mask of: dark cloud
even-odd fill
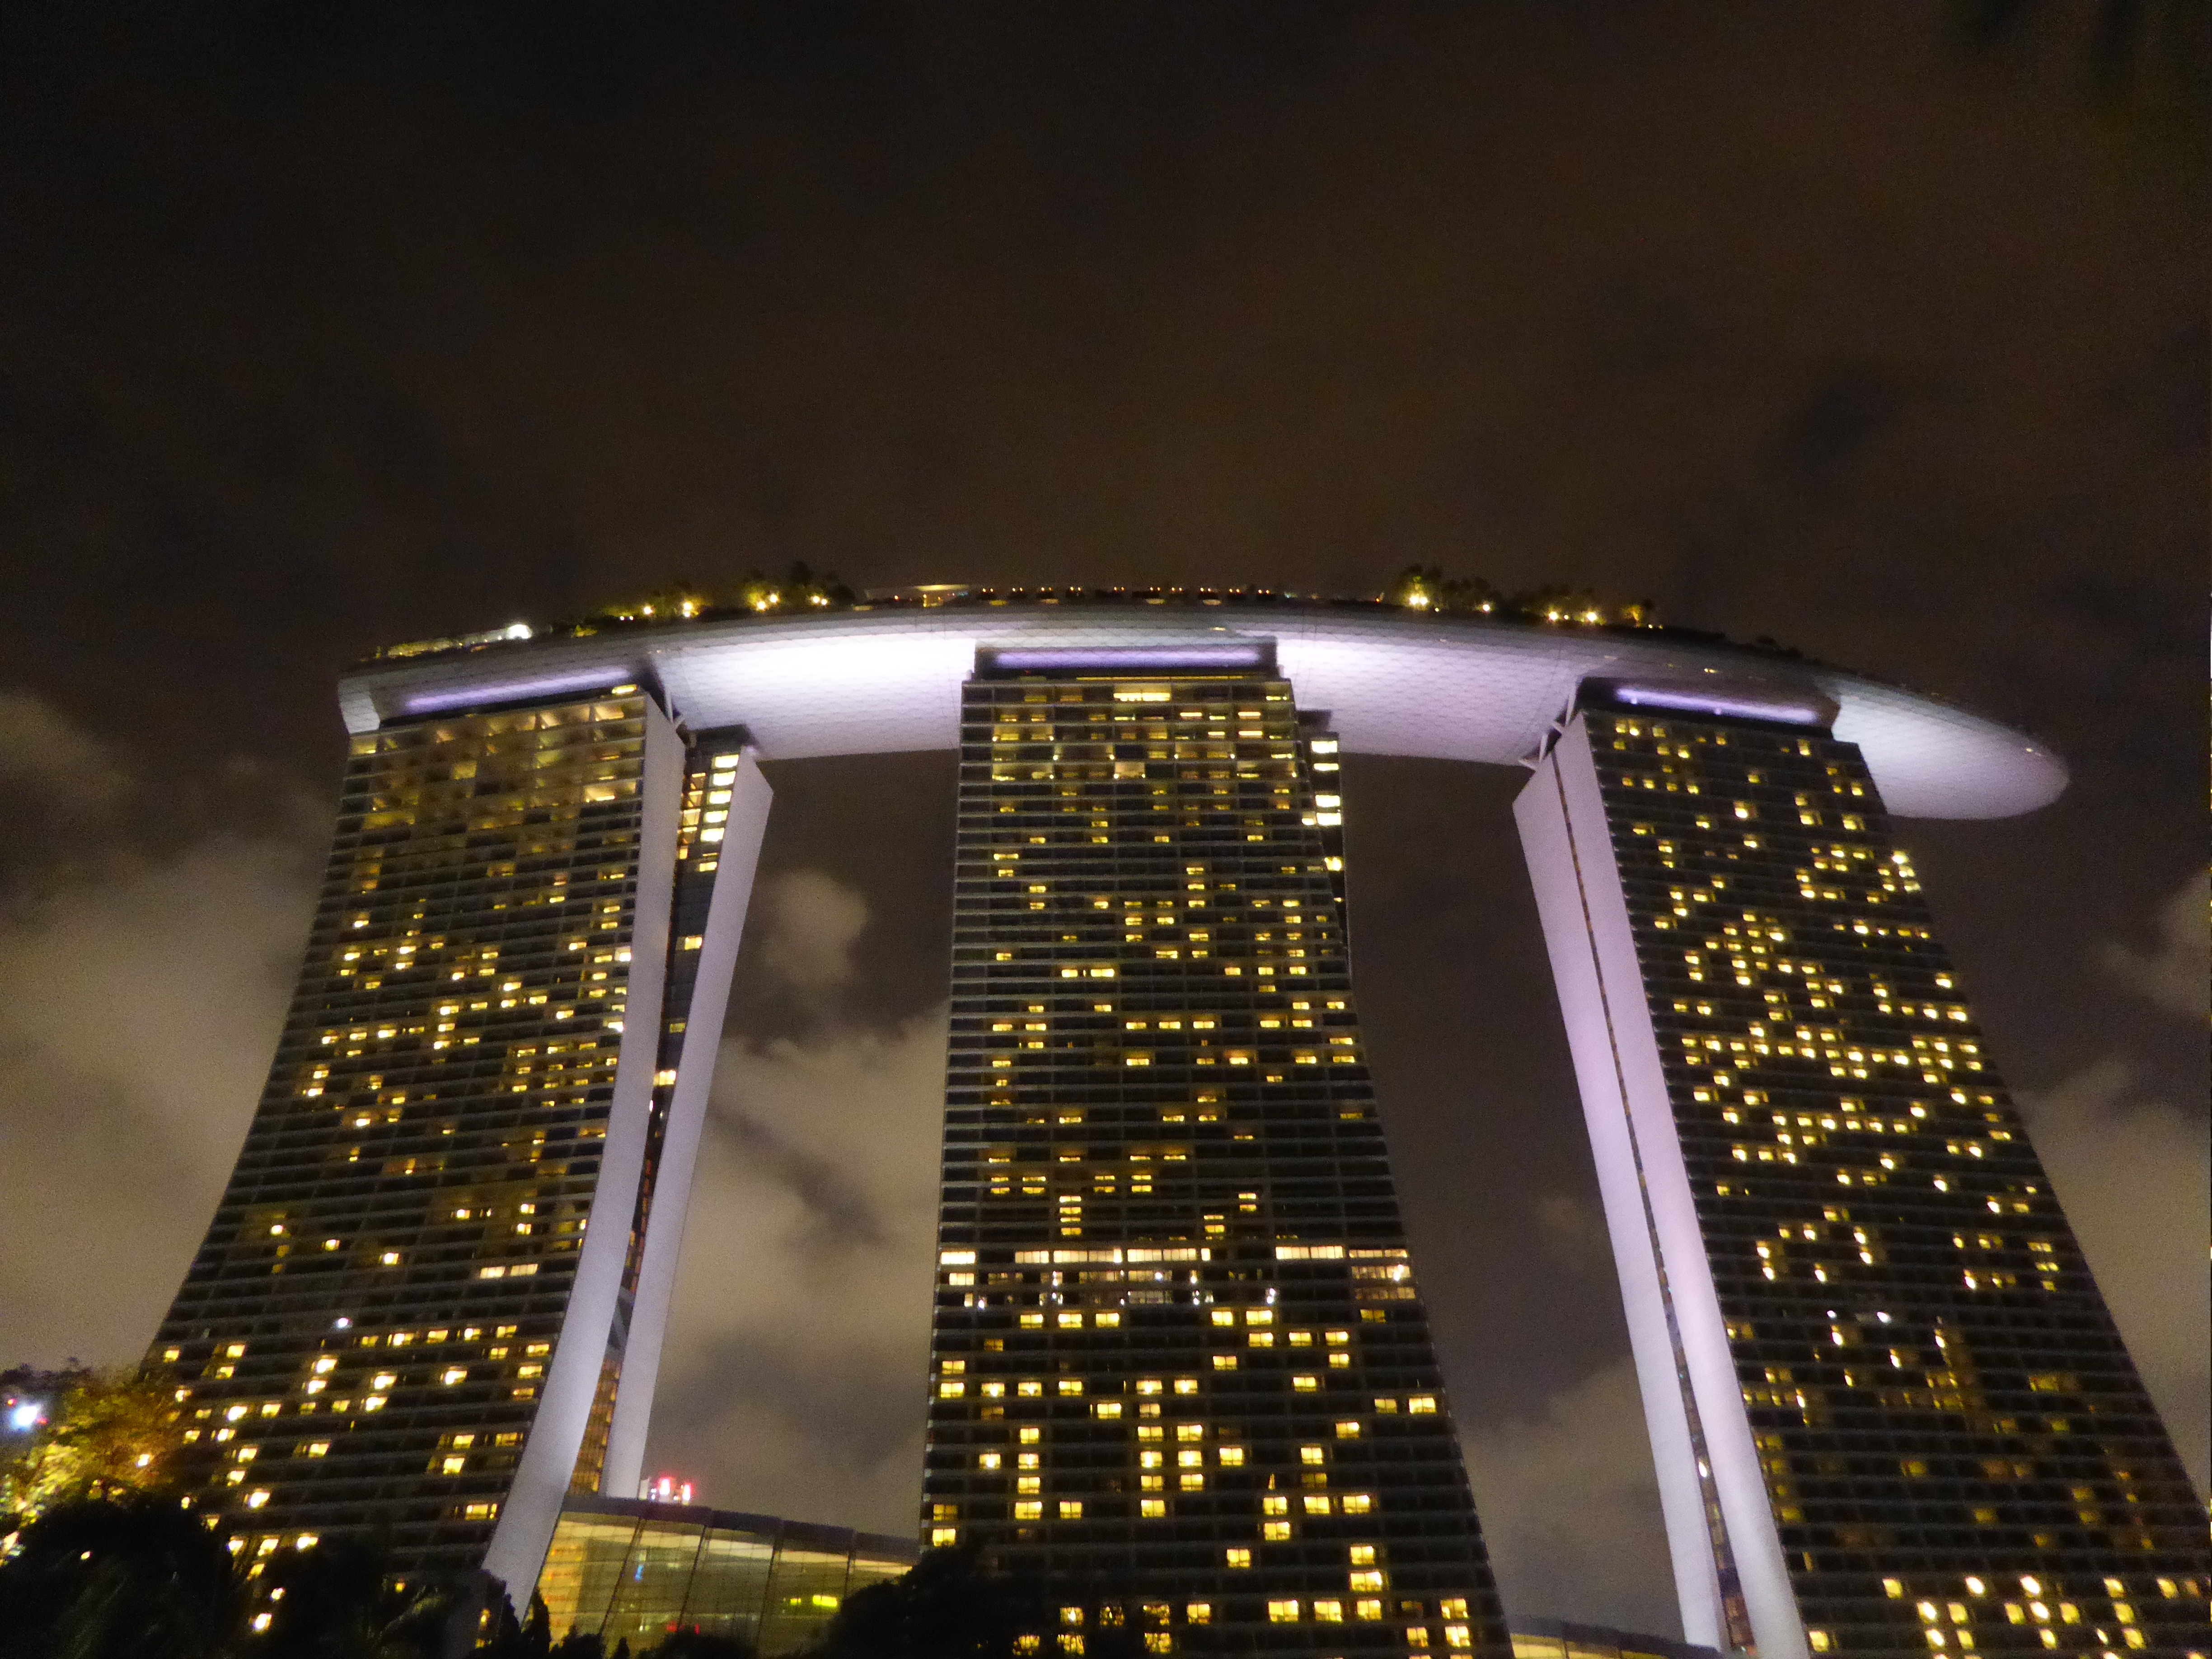
[[[73,843],[20,870],[0,913],[0,1352],[46,1365],[71,1355],[112,1364],[142,1354],[209,1220],[258,1098],[306,932],[313,894],[310,857],[296,839],[214,834],[172,853],[149,854],[127,845],[128,809],[155,807],[106,750],[50,705],[19,694],[0,699],[0,812],[72,798],[67,784],[40,787],[45,767],[60,759],[96,787],[88,810],[113,816],[72,825]]]
[[[1655,1613],[1673,1601],[1673,1579],[1664,1549],[1652,1547],[1664,1528],[1633,1366],[1622,1357],[1553,1395],[1535,1416],[1490,1421],[1462,1429],[1462,1441],[1502,1595],[1513,1611],[1650,1630]]]
[[[852,949],[867,920],[867,902],[860,894],[819,870],[800,869],[785,872],[767,881],[755,902],[764,910],[765,934],[761,953],[771,981],[802,998],[814,998],[842,989],[855,975]]]
[[[2004,1069],[2037,1105],[2036,1133],[2171,1421],[2202,1424],[2202,1218],[2165,1184],[2206,1135],[2202,899],[2175,893],[2203,870],[2206,360],[2203,97],[2143,66],[2128,76],[2063,7],[1965,42],[1936,9],[1155,5],[1078,9],[509,6],[121,6],[0,10],[0,579],[7,598],[0,1000],[0,1339],[27,1358],[133,1353],[175,1280],[258,1088],[340,753],[331,678],[374,644],[574,611],[605,595],[806,558],[863,586],[922,580],[1238,582],[1364,592],[1417,558],[1515,585],[1562,579],[1655,599],[1675,620],[1784,641],[2024,725],[2069,757],[2075,787],[2031,820],[1903,827]],[[910,1521],[947,926],[952,766],[912,756],[784,765],[686,1271],[684,1354],[668,1372],[654,1454],[704,1473],[718,1501],[886,1526]],[[1618,1293],[1584,1227],[1596,1196],[1508,811],[1514,775],[1364,759],[1347,768],[1358,981],[1409,1224],[1513,1604],[1670,1628],[1663,1557],[1627,1419]],[[2161,1161],[2137,1194],[2113,1147]]]
[[[823,1030],[805,1040],[726,1043],[690,1213],[648,1458],[699,1479],[717,1502],[901,1534],[915,1527],[921,1482],[921,1378],[926,1371],[945,1034],[941,1012],[889,1030]]]
[[[2155,1097],[2129,1059],[2111,1055],[2022,1098],[2023,1115],[2120,1332],[2199,1486],[2212,1457],[2212,1426],[2203,1404],[2212,1391],[2212,1280],[2203,1242],[2212,1234],[2212,1151],[2198,1116]]]
[[[2121,981],[2158,1007],[2202,1024],[2212,1011],[2212,934],[2208,934],[2208,881],[2199,874],[2183,884],[2155,918],[2155,943],[2148,951],[2117,940],[2106,940],[2099,956],[2102,964]]]

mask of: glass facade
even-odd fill
[[[538,1586],[556,1639],[577,1632],[598,1635],[609,1653],[623,1640],[641,1652],[679,1631],[733,1638],[748,1644],[766,1659],[801,1651],[821,1634],[845,1597],[872,1583],[898,1577],[911,1567],[920,1551],[912,1541],[689,1505],[581,1497],[572,1498],[561,1516]]]
[[[1720,1659],[1716,1650],[1658,1637],[1564,1621],[1516,1618],[1509,1621],[1513,1659]]]
[[[684,741],[647,695],[629,688],[546,706],[398,723],[353,739],[334,839],[298,986],[259,1107],[216,1217],[156,1340],[151,1359],[176,1377],[198,1497],[252,1555],[345,1528],[386,1534],[404,1571],[482,1565],[540,1421],[563,1338],[590,1348],[569,1359],[592,1407],[574,1413],[582,1435],[551,1449],[555,1481],[596,1482],[672,1072],[649,1026],[624,1045],[633,1012],[682,1030],[689,1006],[690,937],[669,932],[672,852],[678,919],[706,902],[721,832],[702,823],[705,797],[738,757]],[[590,1219],[630,1226],[612,1317],[571,1320]],[[629,1103],[642,1120],[617,1194],[596,1209],[611,1139]]]
[[[1346,953],[1338,744],[1263,661],[1242,672],[1178,673],[1138,654],[1091,653],[1060,672],[1011,672],[986,659],[963,692],[951,1041],[923,1531],[933,1544],[964,1546],[1066,1596],[1038,1650],[1079,1655],[1093,1632],[1136,1628],[1151,1652],[1505,1652],[1507,1644],[1401,1226],[1352,996]]]
[[[1601,706],[1586,708],[1562,737],[1523,806],[1566,820],[1578,890],[1582,951],[1600,959],[1609,1055],[1583,1073],[1585,1094],[1633,1100],[1646,1046],[1664,1097],[1627,1115],[1642,1209],[1611,1222],[1654,1240],[1658,1285],[1628,1284],[1631,1298],[1665,1298],[1715,1577],[1740,1643],[1761,1560],[1778,1565],[1808,1650],[1863,1656],[1961,1652],[2202,1654],[2207,1648],[2205,1518],[2115,1329],[1985,1044],[1859,750],[1823,730]],[[1717,1387],[1697,1376],[1699,1320],[1710,1315],[1726,1357]],[[1623,971],[1607,978],[1608,905],[1626,905]],[[1678,1177],[1693,1216],[1693,1234],[1669,1236],[1667,1206]],[[1738,1443],[1755,1502],[1734,1503],[1725,1482]],[[1788,1645],[1770,1622],[1756,1630],[1763,1651]]]

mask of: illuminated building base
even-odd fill
[[[680,1631],[734,1638],[766,1659],[803,1652],[819,1638],[845,1598],[870,1584],[898,1577],[912,1567],[920,1552],[914,1541],[687,1504],[581,1496],[571,1498],[560,1516],[538,1586],[556,1641],[574,1632],[598,1636],[608,1654],[624,1640],[641,1653]]]

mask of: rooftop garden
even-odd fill
[[[1649,600],[1618,601],[1584,587],[1553,584],[1521,590],[1501,589],[1480,577],[1448,574],[1439,566],[1409,566],[1383,592],[1361,596],[1337,596],[1263,587],[1046,586],[1000,587],[944,583],[855,592],[831,573],[797,563],[781,578],[751,571],[732,585],[719,586],[682,580],[635,598],[609,604],[579,618],[546,624],[520,623],[482,633],[391,646],[374,653],[379,661],[484,649],[526,641],[574,638],[708,620],[785,617],[848,611],[1060,605],[1149,605],[1353,609],[1483,619],[1503,624],[1551,629],[1649,631],[1701,643],[1723,642],[1719,634],[1660,624]],[[1798,653],[1762,638],[1750,647],[1791,658]]]

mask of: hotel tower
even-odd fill
[[[562,1510],[635,1492],[696,1152],[770,794],[760,763],[902,750],[959,752],[951,1004],[921,1540],[978,1551],[1037,1592],[1036,1653],[1503,1654],[1506,1638],[1391,1177],[1349,972],[1344,754],[1402,754],[1530,768],[1516,811],[1603,1193],[1688,1638],[1775,1659],[1814,1655],[2206,1655],[2204,1515],[2112,1322],[1941,945],[1893,817],[1998,817],[2036,809],[2064,787],[2057,759],[2000,725],[1845,672],[1644,627],[1462,618],[1243,592],[1025,593],[930,588],[803,617],[696,615],[432,641],[386,652],[340,688],[351,743],[331,854],[297,989],[235,1172],[149,1355],[183,1407],[192,1493],[250,1561],[349,1531],[387,1537],[405,1574],[483,1571],[525,1600]]]
[[[1205,674],[1205,652],[994,652],[963,693],[951,1016],[925,1524],[933,1544],[973,1543],[1021,1576],[1076,1585],[1057,1613],[1068,1632],[1118,1621],[1195,1652],[1494,1652],[1504,1636],[1389,1170],[1348,973],[1339,741],[1320,717],[1304,718],[1271,664]]]

